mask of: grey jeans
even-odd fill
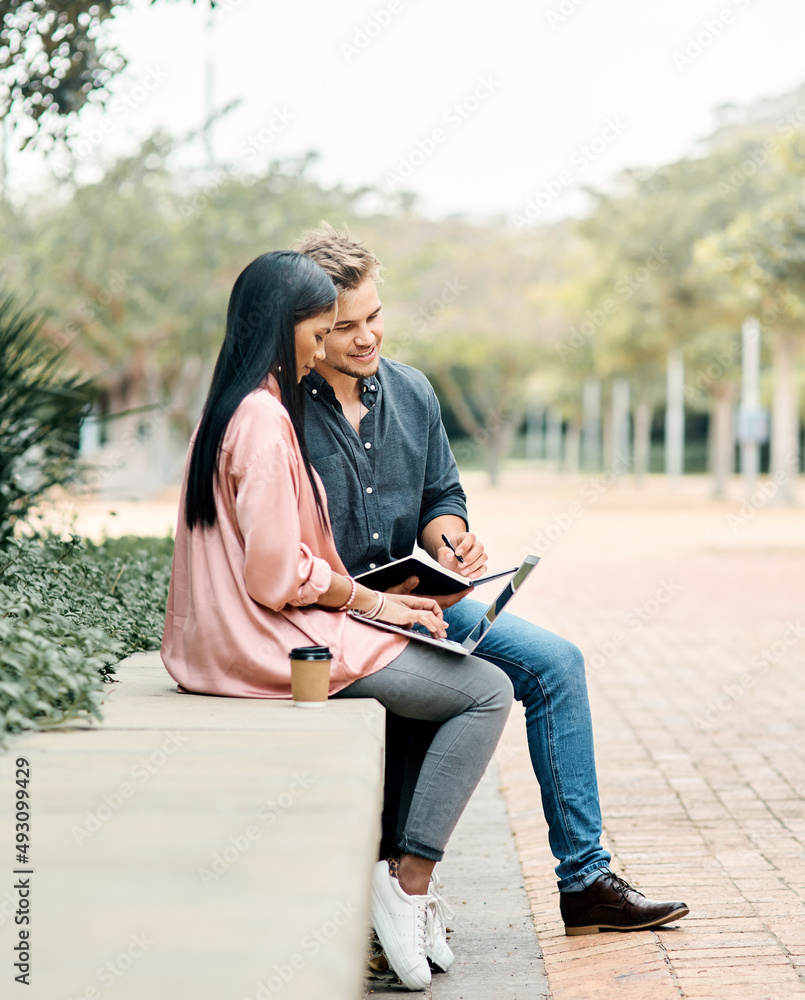
[[[439,723],[416,781],[399,844],[400,851],[437,861],[442,859],[447,841],[489,762],[506,723],[513,697],[512,684],[503,672],[492,664],[471,655],[465,657],[445,652],[427,644],[410,641],[403,653],[381,670],[354,682],[334,696],[374,698],[398,716]]]

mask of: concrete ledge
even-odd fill
[[[32,813],[31,986],[25,995],[44,1000],[112,997],[116,1000],[264,1000],[279,995],[285,1000],[351,1000],[360,995],[368,920],[369,878],[377,848],[382,797],[384,711],[375,701],[336,701],[320,711],[297,711],[289,703],[178,695],[155,653],[125,660],[105,705],[102,727],[69,727],[16,739],[0,764],[4,800],[14,797],[14,760],[21,755],[30,760]],[[0,890],[0,942],[7,957],[20,931],[14,922],[12,809],[4,807],[0,844],[5,883]],[[16,970],[3,968],[3,977],[12,982]]]

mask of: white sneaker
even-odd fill
[[[409,990],[425,990],[430,983],[431,974],[426,955],[427,895],[408,895],[402,890],[397,879],[390,876],[388,861],[379,861],[374,868],[372,886],[372,922],[390,966]]]
[[[434,872],[431,877],[427,901],[426,950],[427,957],[437,971],[447,972],[453,963],[455,957],[447,942],[446,936],[447,926],[447,919],[454,916],[454,912],[441,894],[441,883],[438,875]]]

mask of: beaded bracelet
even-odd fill
[[[348,610],[354,601],[357,590],[357,582],[354,578],[349,578],[351,582],[351,591],[348,600],[340,607],[337,609],[339,612]]]

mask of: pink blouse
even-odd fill
[[[329,531],[323,530],[290,416],[280,402],[278,384],[270,375],[265,386],[243,399],[225,431],[215,492],[217,517],[214,527],[188,530],[183,516],[189,454],[181,498],[161,655],[167,670],[183,691],[241,697],[290,698],[290,649],[308,645],[328,645],[333,653],[330,695],[387,665],[401,653],[409,640],[361,623],[342,612],[310,606],[330,587],[332,571],[347,575]],[[325,490],[316,476],[323,499]]]

